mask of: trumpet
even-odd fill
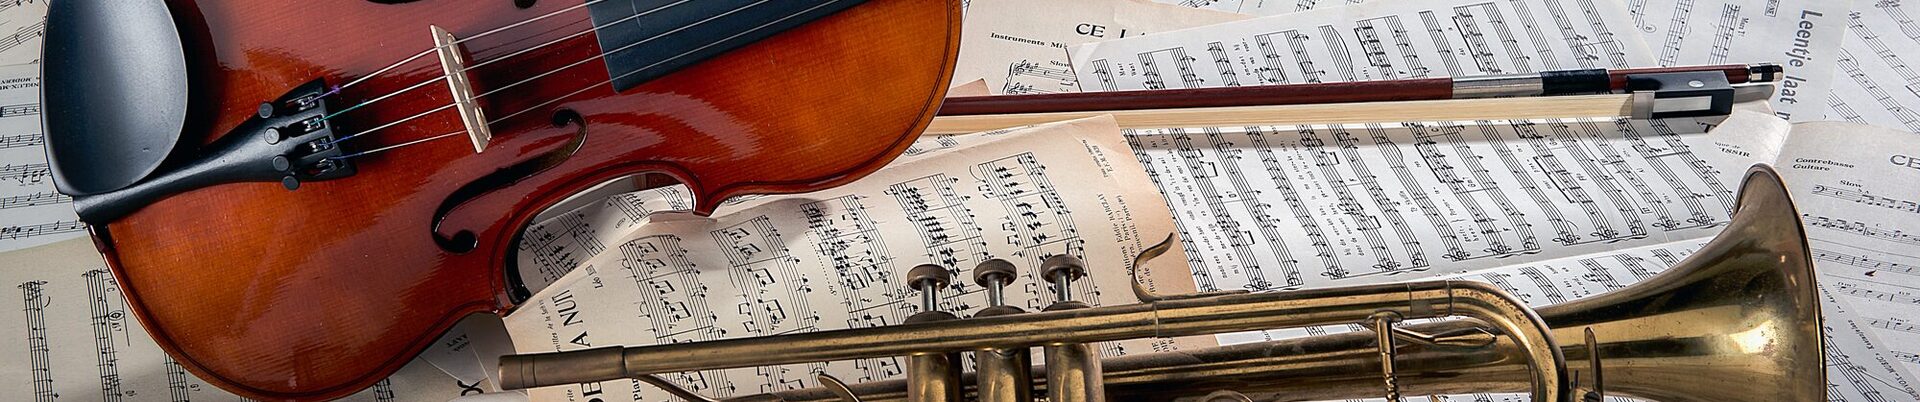
[[[908,357],[907,378],[851,385],[820,373],[821,387],[737,397],[728,401],[936,401],[1031,402],[1043,396],[1049,401],[1294,401],[1471,393],[1527,392],[1537,401],[1599,401],[1610,395],[1661,401],[1822,400],[1826,387],[1819,303],[1806,236],[1782,179],[1769,167],[1760,164],[1745,174],[1732,218],[1720,235],[1662,274],[1620,290],[1535,310],[1496,287],[1476,282],[1444,280],[1265,293],[1226,292],[1171,296],[1155,294],[1135,282],[1136,304],[1090,308],[1058,292],[1058,302],[1039,313],[1001,307],[996,292],[1011,276],[1011,265],[984,264],[974,271],[976,281],[988,286],[992,313],[963,319],[932,309],[933,293],[950,278],[942,267],[916,268],[907,278],[924,294],[927,309],[903,325],[688,343],[504,356],[500,362],[502,386],[512,389],[636,378],[688,400],[713,401],[653,376],[666,373],[897,356]],[[1107,341],[1358,323],[1367,331],[1101,359],[1087,345]],[[1043,275],[1060,289],[1085,273],[1078,260],[1060,255],[1041,264]],[[972,353],[979,369],[967,374],[959,371],[960,353]],[[1031,367],[1026,352],[1037,346],[1046,352],[1044,364]],[[1167,241],[1140,254],[1132,268],[1166,250]],[[1444,317],[1461,318],[1414,324],[1401,321]]]

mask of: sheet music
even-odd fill
[[[1091,267],[1089,278],[1073,285],[1077,299],[1099,304],[1134,303],[1125,269],[1133,254],[1174,231],[1173,221],[1110,118],[1101,117],[1013,130],[983,137],[948,138],[953,144],[972,140],[970,147],[915,148],[914,154],[852,184],[799,196],[757,198],[726,207],[712,219],[656,212],[644,218],[646,224],[612,242],[505,319],[518,350],[524,353],[612,345],[641,345],[897,324],[918,310],[918,294],[900,280],[906,270],[927,262],[959,269],[958,280],[941,294],[943,310],[965,315],[984,307],[984,290],[969,279],[972,267],[989,258],[1012,260],[1023,274],[1009,289],[1009,303],[1035,312],[1053,300],[1034,271],[1045,256],[1066,253],[1080,255]],[[899,376],[902,360],[886,358],[679,374],[667,378],[703,395],[722,397],[815,386],[811,373],[822,370],[856,383]],[[629,400],[641,394],[651,399],[664,395],[632,380],[533,391],[535,400]],[[1191,292],[1191,281],[1179,254],[1149,267],[1148,284],[1167,292]],[[1102,345],[1103,355],[1118,355],[1179,347],[1172,340],[1143,340]],[[1211,344],[1210,338],[1179,341],[1198,345]]]
[[[586,259],[605,251],[608,246],[628,237],[657,212],[685,211],[692,208],[692,195],[683,184],[617,194],[605,197],[596,203],[583,205],[530,225],[518,247],[518,266],[521,279],[530,292],[537,293],[581,265]],[[915,141],[893,164],[908,164],[948,150],[989,140],[1014,132],[1010,130],[997,130],[991,132],[962,135],[943,135],[925,136]],[[723,202],[722,211],[748,207],[773,200],[763,196],[742,196]]]
[[[1321,8],[1360,3],[1365,0],[1155,0],[1162,3],[1174,4],[1190,7],[1231,12],[1250,15],[1267,16]]]
[[[0,399],[41,402],[66,401],[244,401],[193,376],[159,349],[128,310],[119,288],[88,239],[75,239],[32,248],[0,253],[0,289],[9,292],[5,319],[0,322]],[[430,365],[417,360],[393,376],[345,399],[351,401],[444,401],[463,395],[463,387]]]
[[[1424,276],[1425,271],[1489,267],[1711,235],[1727,218],[1736,172],[1716,168],[1761,161],[1718,163],[1728,152],[1701,152],[1753,141],[1735,138],[1717,141],[1701,135],[1709,125],[1690,120],[1642,121],[1581,119],[1559,121],[1406,123],[1364,125],[1141,130],[1128,137],[1179,217],[1201,289],[1279,290],[1340,285],[1376,276]],[[1626,66],[1643,58],[1634,40],[1611,40],[1624,11],[1601,0],[1533,0],[1501,3],[1462,1],[1447,5],[1377,2],[1086,45],[1075,49],[1082,80],[1109,90],[1333,81],[1533,71],[1557,68]]]
[[[39,63],[45,28],[45,18],[47,14],[47,0],[13,0],[0,2],[0,65]]]
[[[1821,120],[1827,108],[1824,97],[1833,87],[1834,60],[1847,29],[1849,1],[1813,0],[1627,0],[1629,11],[1635,26],[1653,49],[1656,63],[1661,66],[1770,62],[1784,66],[1786,75],[1772,99],[1777,114],[1793,121]]]
[[[1722,123],[1731,129],[1711,131],[1712,122],[1580,120],[1141,130],[1128,137],[1176,213],[1200,289],[1278,290],[1451,276],[1497,283],[1534,303],[1553,303],[1630,283],[1677,261],[1684,253],[1669,249],[1664,256],[1636,255],[1630,260],[1588,257],[1623,248],[1691,246],[1712,237],[1725,222],[1740,175],[1753,162],[1773,162],[1787,140],[1785,122],[1744,110]],[[1609,2],[1572,0],[1469,2],[1447,4],[1376,2],[1085,45],[1074,49],[1075,66],[1088,90],[1181,88],[1522,72],[1550,69],[1650,65],[1653,61],[1635,39],[1615,37],[1631,19]],[[1910,373],[1872,363],[1914,355],[1871,339],[1833,334],[1836,379],[1870,378],[1892,382],[1835,384],[1837,400],[1874,400],[1888,394],[1912,394]],[[1590,272],[1595,264],[1637,275],[1545,280],[1550,272]],[[1223,343],[1302,335],[1339,328],[1222,335]],[[1893,327],[1893,321],[1830,314],[1829,325]],[[1567,265],[1511,265],[1571,257]]]
[[[1618,67],[1649,64],[1642,44],[1624,34],[1625,11],[1616,3],[1602,0],[1533,0],[1502,2],[1459,0],[1441,3],[1395,1],[1373,2],[1214,25],[1206,27],[1088,44],[1074,48],[1073,60],[1085,91],[1106,91],[1128,89],[1183,88],[1517,73],[1559,69]]]
[[[955,71],[955,83],[984,78],[993,94],[1028,94],[1078,91],[1076,79],[1066,58],[1066,47],[1088,42],[1200,26],[1247,18],[1237,14],[1205,10],[1198,10],[1154,3],[1144,0],[1052,0],[1039,2],[1016,0],[980,0],[969,9],[963,30],[963,43]]]
[[[0,66],[0,251],[13,250],[85,236],[85,228],[73,211],[70,198],[58,192],[53,185],[43,147],[45,142],[41,133],[39,95],[39,65]],[[11,7],[27,7],[9,2],[0,2]],[[0,8],[0,17],[8,11]]]
[[[1777,166],[1788,180],[1809,235],[1824,289],[1857,308],[1857,314],[1866,319],[1864,326],[1888,341],[1894,355],[1911,370],[1920,371],[1920,363],[1913,359],[1920,346],[1920,282],[1920,157],[1920,134],[1841,123],[1804,123],[1796,125]]]
[[[1837,56],[1837,68],[1833,75],[1833,91],[1826,101],[1828,108],[1826,119],[1864,123],[1910,131],[1920,131],[1920,114],[1913,110],[1920,102],[1920,75],[1908,64],[1920,50],[1920,29],[1901,2],[1893,1],[1858,2],[1846,21],[1848,25]]]

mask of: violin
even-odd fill
[[[188,371],[229,392],[259,400],[321,400],[358,392],[397,371],[458,321],[469,314],[505,314],[530,295],[517,282],[515,244],[536,214],[591,186],[643,173],[670,175],[697,195],[695,213],[707,214],[732,195],[810,192],[863,177],[898,156],[933,118],[948,86],[957,50],[961,11],[958,0],[382,0],[317,2],[289,0],[127,0],[52,2],[43,66],[49,157],[59,189],[71,196],[136,315],[160,346]]]

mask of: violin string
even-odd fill
[[[382,147],[360,152],[330,157],[327,159],[341,160],[350,159],[414,145],[419,144],[463,134],[465,134],[466,130],[461,130],[401,143]]]
[[[649,65],[585,87],[567,94],[552,98],[544,102],[501,117],[490,120],[484,124],[492,124],[507,120],[561,101],[601,86],[675,60],[736,38],[758,31],[767,27],[844,0],[829,0],[816,6],[732,35],[722,39],[659,61]],[[430,142],[466,133],[466,129],[434,136],[347,155],[336,156],[328,159],[348,159]],[[436,112],[454,105],[449,104],[428,113]],[[603,56],[595,56],[587,60],[592,60]],[[763,0],[755,5],[768,1]]]
[[[444,77],[435,77],[402,89],[365,101],[356,104],[322,117],[322,120],[329,120],[333,118],[346,113],[372,104],[434,83],[439,81]]]
[[[604,27],[627,22],[672,7],[688,2],[692,0],[679,0],[672,3],[662,5],[634,15],[615,20],[602,25],[594,25],[577,33],[484,61],[474,65],[462,68],[458,72],[463,73],[482,66],[528,53],[534,50],[558,44],[567,40],[580,37]],[[435,82],[446,78],[448,74],[444,73],[419,83],[351,106],[323,117],[322,120],[327,120],[353,110],[417,89],[422,88]],[[709,18],[684,27],[644,39],[640,42],[622,47],[555,70],[544,73],[536,77],[544,77],[617,52],[629,49],[635,46],[684,29],[710,21],[715,18]],[[453,105],[449,104],[445,106],[399,120],[383,124],[373,129],[365,130],[330,141],[329,144],[335,144],[434,113],[445,110]],[[488,31],[478,35],[455,41],[456,44],[479,36],[483,36],[527,23],[524,22]],[[535,18],[544,18],[581,7],[575,6]],[[762,0],[753,4],[726,13],[730,14],[767,2]],[[475,99],[507,89],[503,87],[475,96]],[[358,79],[348,85],[366,80],[372,75]],[[422,56],[417,55],[400,63],[400,65]],[[510,85],[519,85],[532,79],[520,81]],[[374,74],[397,67],[397,64]],[[433,53],[435,49],[431,49],[421,55]],[[586,4],[596,3],[603,0],[595,0]]]
[[[392,127],[426,116],[453,108],[456,104],[448,104],[416,114],[408,117],[384,124],[378,126],[336,139],[327,143],[329,145],[337,144],[350,139],[381,130]]]
[[[760,0],[754,3],[723,13],[719,14],[628,44],[622,46],[611,51],[607,51],[567,65],[476,95],[475,99],[481,98],[542,78],[591,62],[602,59],[610,55],[628,50],[668,35],[674,34],[741,11],[766,3],[771,0]],[[705,49],[707,45],[692,51],[678,55],[667,60],[672,60],[689,53]],[[642,71],[652,67],[651,65],[634,71]],[[725,40],[740,36],[736,35]],[[691,0],[679,0],[685,2]]]
[[[361,102],[322,117],[321,120],[328,120],[352,111],[432,84],[440,81],[446,77],[444,73],[439,76],[429,78],[419,83]],[[587,30],[535,46],[524,49],[505,55],[493,58],[461,70],[463,72],[498,61],[505,60],[537,49],[582,36],[593,31]],[[348,86],[336,86],[329,92],[321,96],[329,96],[338,93]],[[374,75],[370,75],[355,81],[362,81]],[[375,76],[381,72],[375,72]]]
[[[792,18],[838,2],[843,0],[829,0],[799,13],[793,14],[732,35],[719,41],[714,41],[702,46],[659,61],[654,63],[588,86],[561,96],[556,97],[514,113],[489,121],[489,124],[509,119],[544,107],[601,86],[606,85],[618,80],[698,52],[725,42],[757,31]]]
[[[606,0],[591,0],[582,4],[568,7],[490,30],[460,39],[456,40],[455,44],[462,43],[474,39],[487,36],[510,29],[583,8],[599,3]],[[336,90],[351,87],[364,82],[402,66],[434,53],[436,49],[430,48],[414,55],[394,63],[365,76],[358,78],[336,88]]]

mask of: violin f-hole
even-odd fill
[[[462,204],[498,189],[510,186],[528,177],[559,165],[569,159],[582,148],[587,136],[585,117],[570,109],[560,109],[553,114],[552,122],[555,127],[574,125],[577,131],[569,142],[553,150],[500,169],[465,184],[450,194],[436,209],[430,229],[436,243],[443,251],[458,254],[462,254],[473,251],[478,245],[478,235],[470,230],[459,230],[450,236],[444,235],[441,226],[449,213]]]

